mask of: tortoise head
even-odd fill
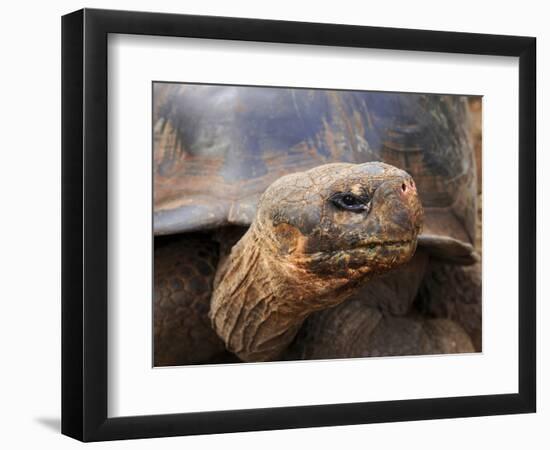
[[[321,277],[329,275],[351,280],[360,278],[369,273],[383,272],[408,261],[414,253],[422,223],[423,210],[412,177],[404,171],[383,163],[359,164],[338,163],[323,165],[307,171],[284,176],[269,187],[261,198],[254,226],[264,238],[269,249],[281,260]]]

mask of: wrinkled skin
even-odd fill
[[[229,349],[245,362],[278,359],[294,338],[305,319],[312,313],[340,304],[376,275],[384,273],[410,260],[414,253],[422,223],[422,209],[413,179],[406,172],[384,163],[349,164],[335,163],[283,177],[269,187],[260,199],[256,217],[248,231],[221,262],[215,280],[210,312],[213,328]]]

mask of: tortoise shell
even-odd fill
[[[153,95],[154,185],[154,231],[156,235],[171,234],[215,228],[225,225],[248,225],[252,222],[259,197],[270,184],[283,175],[308,169],[325,163],[382,161],[408,171],[415,180],[425,212],[424,227],[419,244],[431,249],[433,254],[462,262],[473,262],[476,222],[476,170],[472,144],[469,137],[470,120],[465,96],[285,88],[155,83]]]

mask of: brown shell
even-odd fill
[[[406,170],[415,179],[425,211],[425,226],[419,242],[437,255],[459,262],[475,262],[472,244],[475,240],[476,224],[476,167],[469,135],[470,120],[465,96],[407,94],[375,92],[155,83],[153,96],[154,158],[154,229],[157,235],[201,230],[230,224],[249,225],[254,216],[258,199],[267,186],[281,176],[331,162],[355,162],[382,161]]]

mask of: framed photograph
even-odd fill
[[[62,433],[83,441],[93,441],[536,412],[535,316],[536,202],[535,38],[311,23],[84,9],[62,17],[62,207]]]

